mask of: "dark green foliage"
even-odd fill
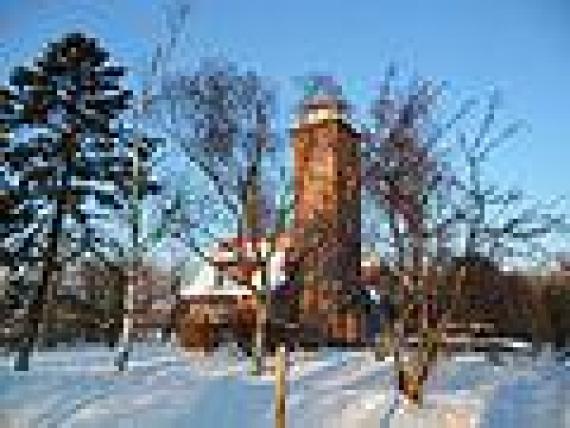
[[[32,65],[13,69],[8,86],[0,90],[0,204],[3,213],[0,224],[0,264],[10,267],[14,274],[22,264],[42,273],[33,286],[28,309],[37,328],[38,312],[53,295],[58,276],[66,263],[88,252],[104,256],[108,247],[114,244],[108,234],[103,238],[95,222],[113,210],[125,209],[134,185],[133,133],[121,125],[121,117],[130,107],[132,94],[120,84],[126,70],[111,63],[108,53],[93,39],[78,33],[73,33],[48,46]],[[137,178],[139,196],[157,189],[146,177],[155,141],[142,137],[136,145],[145,175]],[[11,283],[21,289],[30,281],[13,275]],[[12,302],[13,306],[20,307],[24,302]]]

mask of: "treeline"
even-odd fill
[[[425,276],[426,286],[438,289],[438,310],[441,317],[445,312],[445,322],[451,335],[476,336],[482,338],[499,337],[516,339],[535,344],[538,348],[548,343],[559,349],[567,348],[570,335],[570,322],[567,316],[570,309],[570,272],[562,266],[544,272],[514,271],[505,271],[492,261],[480,258],[476,259],[458,258],[445,268],[429,267]],[[376,267],[369,269],[367,273],[378,286],[377,291],[381,294],[387,294],[387,285],[398,281],[397,276],[387,267],[382,268]],[[418,328],[417,321],[421,318],[413,318],[407,326],[409,334],[417,334]]]

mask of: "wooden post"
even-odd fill
[[[276,350],[275,367],[275,428],[285,428],[286,398],[286,391],[287,387],[286,383],[287,361],[287,352],[284,344],[280,344]]]
[[[256,326],[254,342],[253,357],[253,375],[260,376],[264,370],[264,352],[266,351],[265,340],[265,331],[267,320],[267,311],[266,302],[262,302],[259,296],[256,296]]]

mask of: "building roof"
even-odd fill
[[[299,106],[296,118],[292,125],[292,129],[298,129],[303,126],[310,125],[315,125],[331,121],[335,121],[349,125],[351,123],[349,105],[343,98],[336,94],[318,93],[317,94],[305,97]]]
[[[268,238],[255,239],[232,238],[223,240],[216,244],[212,250],[212,263],[203,265],[196,277],[181,292],[181,296],[204,295],[249,295],[262,287],[262,268],[267,268],[269,286],[274,290],[284,279],[284,271],[286,254],[291,242],[289,234],[281,234],[275,238],[274,242],[270,242]]]

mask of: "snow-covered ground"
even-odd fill
[[[271,427],[273,423],[273,378],[269,374],[259,377],[250,376],[251,362],[238,359],[225,349],[207,357],[186,354],[165,345],[137,345],[132,356],[130,368],[125,374],[116,372],[113,365],[115,354],[103,348],[89,348],[40,353],[34,356],[30,372],[18,373],[11,370],[11,361],[7,358],[0,359],[0,427],[68,426],[87,427]],[[494,366],[478,355],[462,355],[439,363],[430,379],[423,408],[419,410],[396,401],[391,360],[377,362],[371,354],[351,352],[324,352],[316,355],[294,354],[288,376],[287,425],[291,427],[447,427],[570,427],[570,368],[568,362],[555,361],[551,354],[545,353],[538,358],[506,356],[502,365]]]

